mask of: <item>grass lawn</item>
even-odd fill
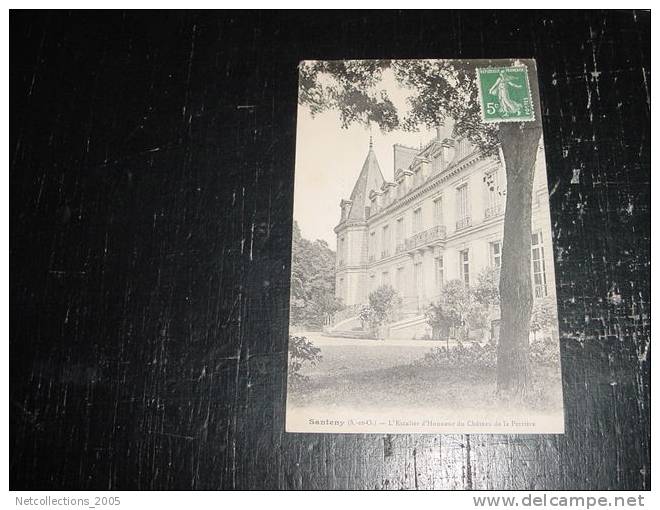
[[[413,365],[432,348],[419,343],[409,346],[404,344],[388,345],[387,341],[376,344],[362,343],[336,345],[326,341],[320,346],[323,359],[316,367],[305,366],[301,372],[307,379],[304,384],[289,389],[290,404],[299,407],[313,406],[324,407],[354,407],[363,409],[389,407],[413,408],[496,409],[502,408],[495,395],[496,375],[495,369],[485,369],[443,368]],[[530,398],[530,409],[536,408],[548,411],[561,408],[561,384],[559,370],[555,367],[534,367],[533,380],[543,381],[542,389],[534,390]]]

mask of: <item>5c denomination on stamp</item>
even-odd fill
[[[515,66],[511,67],[498,67],[476,68],[482,119],[486,123],[513,122],[526,122],[535,120],[534,110],[529,81],[527,67],[523,66]]]

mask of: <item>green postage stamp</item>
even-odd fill
[[[482,119],[484,123],[514,122],[525,122],[535,120],[527,67],[520,66],[500,67],[476,68]]]

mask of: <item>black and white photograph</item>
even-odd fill
[[[552,236],[542,129],[534,120],[535,62],[513,59],[494,61],[425,60],[304,61],[300,65],[293,227],[287,413],[287,430],[303,432],[411,432],[560,433],[564,432]]]

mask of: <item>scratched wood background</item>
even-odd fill
[[[649,489],[650,480],[650,16],[648,12],[492,13],[428,12],[404,13],[224,13],[110,14],[13,12],[10,16],[10,360],[10,488],[15,489],[402,489]],[[447,435],[299,435],[283,433],[290,249],[298,61],[305,58],[425,57],[512,57],[538,58],[557,268],[567,433],[563,436]]]

